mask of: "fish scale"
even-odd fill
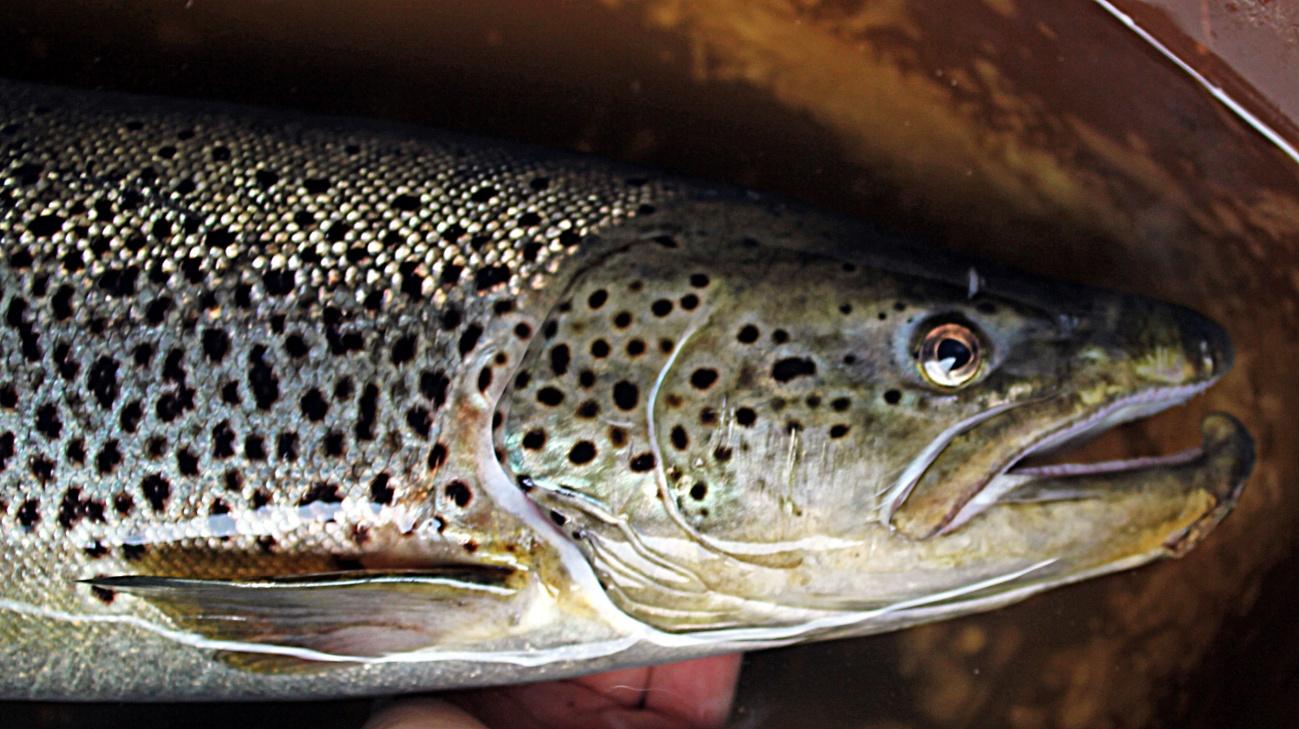
[[[886,630],[997,607],[1050,587],[1183,552],[1228,512],[1252,463],[1252,441],[1236,421],[1220,413],[1204,419],[1202,449],[1122,463],[1016,470],[1019,460],[1038,450],[1177,404],[1207,388],[1231,367],[1230,341],[1218,326],[1180,307],[983,268],[791,203],[577,157],[393,125],[0,82],[0,675],[0,697],[123,700],[336,697],[544,680],[606,669]]]

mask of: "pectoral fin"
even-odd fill
[[[250,670],[285,670],[285,663],[312,663],[313,656],[323,666],[350,658],[361,659],[486,638],[506,625],[526,576],[515,570],[482,566],[458,566],[429,571],[355,571],[254,579],[198,579],[136,575],[115,576],[85,580],[90,585],[139,597],[156,606],[182,629],[223,644],[246,645],[248,653],[261,655],[232,662]]]

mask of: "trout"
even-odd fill
[[[22,699],[167,700],[341,697],[550,679],[618,667],[883,631],[999,607],[1046,589],[1186,552],[1232,508],[1253,463],[1252,439],[1230,415],[1207,415],[1196,449],[1097,464],[1024,460],[1190,400],[1229,371],[1233,350],[1222,327],[1182,307],[970,264],[860,224],[759,195],[589,159],[388,124],[7,83],[0,84],[0,555],[0,697]]]

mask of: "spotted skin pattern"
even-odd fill
[[[1151,413],[1202,392],[1231,366],[1230,344],[1219,326],[1177,306],[997,273],[990,277],[857,224],[756,195],[688,183],[582,158],[373,123],[0,83],[0,697],[117,700],[335,697],[533,681],[812,639],[879,632],[1005,605],[1040,590],[1183,551],[1228,511],[1253,458],[1249,435],[1227,415],[1205,418],[1203,450],[1119,467],[1015,474],[1018,459],[1060,434]],[[920,344],[928,333],[957,325],[981,340],[976,375],[955,389],[925,379]]]
[[[514,565],[529,543],[528,530],[480,491],[473,438],[539,324],[547,283],[604,228],[652,213],[674,194],[672,184],[582,160],[485,145],[475,140],[338,120],[300,120],[257,111],[80,93],[5,83],[0,88],[0,233],[4,242],[0,298],[0,546],[25,584],[0,588],[0,598],[22,601],[35,594],[51,608],[76,613],[148,611],[140,602],[75,580],[141,572],[202,577],[334,570],[378,554],[380,565],[480,560]],[[0,684],[40,694],[39,677],[50,676],[59,692],[115,685],[105,676],[60,677],[53,653],[20,662]],[[42,640],[7,618],[0,621],[1,652],[39,653]]]

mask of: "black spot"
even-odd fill
[[[510,272],[508,268],[504,266],[487,266],[477,271],[475,275],[475,286],[477,290],[481,292],[508,281],[510,277]]]
[[[215,425],[212,432],[213,452],[213,457],[217,459],[222,459],[234,456],[234,442],[237,436],[230,427],[228,420]]]
[[[553,523],[561,527],[565,525],[568,520],[566,516],[555,510],[550,510],[549,515]]]
[[[29,467],[32,474],[35,478],[43,483],[47,483],[54,478],[55,465],[54,462],[42,456],[38,455],[31,458],[29,462]]]
[[[10,385],[0,386],[0,407],[8,409],[12,409],[16,407],[18,400],[18,396],[14,387]]]
[[[354,392],[352,379],[348,376],[344,376],[339,378],[335,384],[333,395],[334,400],[342,403],[346,403]]]
[[[675,425],[671,431],[670,438],[673,445],[677,450],[685,450],[689,444],[689,438],[686,430],[681,425]]]
[[[151,474],[143,479],[141,483],[142,492],[154,511],[163,512],[171,493],[169,481],[158,474]]]
[[[631,313],[624,311],[616,314],[613,320],[614,325],[618,328],[626,328],[631,324],[632,320]]]
[[[751,427],[756,421],[756,414],[753,409],[746,407],[737,408],[735,416],[737,423],[745,427]]]
[[[442,370],[430,371],[421,372],[420,383],[420,390],[424,397],[431,400],[438,409],[445,404],[450,380]]]
[[[374,383],[368,383],[362,392],[357,404],[358,412],[358,417],[354,427],[354,434],[358,440],[368,441],[374,439],[374,426],[377,421],[379,388]],[[343,384],[341,380],[335,388],[335,396],[339,396],[339,387]]]
[[[198,459],[188,448],[180,448],[176,454],[177,466],[178,470],[182,475],[189,476],[195,476],[199,474]]]
[[[263,287],[268,296],[283,296],[291,293],[296,283],[294,271],[281,269],[269,269],[263,275]]]
[[[143,417],[143,408],[140,400],[136,399],[124,406],[119,416],[119,423],[124,432],[133,433],[137,430],[140,422]]]
[[[627,411],[635,409],[637,405],[639,397],[639,391],[636,385],[623,379],[615,384],[613,390],[613,399],[618,408]]]
[[[526,433],[522,440],[522,444],[525,449],[534,450],[539,450],[544,446],[546,439],[545,431],[538,429],[534,429]]]
[[[588,418],[594,418],[598,413],[599,408],[596,402],[592,400],[587,400],[580,404],[576,411],[577,417]]]
[[[792,357],[779,360],[772,367],[772,377],[778,382],[784,383],[801,376],[811,376],[816,374],[816,365],[811,359]]]
[[[202,336],[202,346],[205,354],[210,362],[219,362],[224,358],[230,347],[230,338],[223,330],[215,328],[205,329]]]
[[[474,191],[469,198],[472,202],[484,203],[489,201],[498,194],[497,188],[490,186],[484,186]]]
[[[391,360],[394,365],[401,365],[413,359],[416,354],[417,349],[416,338],[413,334],[399,338],[394,344],[391,351]]]
[[[850,426],[843,424],[837,424],[832,426],[829,432],[831,438],[836,439],[844,437],[850,431]]]
[[[409,427],[422,438],[428,438],[432,423],[432,419],[429,412],[425,407],[417,406],[407,410],[406,415],[406,421]]]
[[[71,462],[78,465],[84,464],[86,457],[84,439],[80,438],[75,438],[69,441],[65,449],[65,457]],[[0,468],[3,464],[3,458],[9,457],[0,451]],[[2,437],[0,437],[0,447],[2,447],[4,442]]]
[[[492,383],[493,375],[490,366],[485,366],[480,370],[477,382],[477,387],[480,392],[486,392]]]
[[[637,357],[644,353],[646,347],[644,341],[638,338],[630,340],[626,347],[627,354],[633,357]]]
[[[259,410],[269,410],[279,398],[279,381],[272,368],[266,361],[267,347],[263,345],[255,345],[249,353],[249,372],[248,377],[249,385]]]
[[[244,445],[244,452],[247,459],[255,461],[262,461],[266,459],[267,455],[264,438],[260,435],[256,434],[250,434],[245,438]]]
[[[72,301],[74,292],[71,286],[62,285],[55,293],[51,299],[51,310],[56,320],[63,321],[69,318],[73,315]]]
[[[241,401],[237,382],[230,381],[223,384],[221,391],[221,398],[222,402],[232,405],[239,405]]]
[[[400,211],[411,212],[418,210],[420,201],[417,196],[408,193],[404,193],[395,197],[391,202],[391,206],[395,209]]]
[[[112,358],[107,356],[100,356],[88,371],[87,385],[101,407],[108,408],[112,406],[118,394],[118,385],[117,378],[118,362]]]
[[[789,339],[789,335],[787,331],[783,329],[777,329],[773,331],[772,338],[775,343],[780,344],[786,343]]]
[[[303,188],[307,193],[315,195],[322,194],[328,191],[331,182],[328,179],[315,177],[307,178],[303,181]],[[347,145],[351,147],[354,145]]]
[[[588,298],[588,304],[591,309],[599,309],[605,304],[608,298],[608,292],[604,289],[599,289],[592,293]]]
[[[700,303],[699,298],[693,294],[687,294],[680,299],[680,304],[682,308],[688,311],[694,310]]]
[[[395,496],[395,491],[390,485],[390,477],[388,473],[384,472],[377,475],[371,480],[369,487],[370,498],[373,503],[385,505],[391,505]]]
[[[550,361],[552,370],[557,377],[562,376],[567,373],[571,357],[568,345],[564,344],[558,344],[550,350]]]
[[[295,358],[305,357],[309,353],[310,348],[303,337],[298,334],[291,334],[285,337],[284,344],[285,351],[290,357]]]
[[[455,503],[457,507],[464,508],[468,506],[472,499],[472,494],[467,485],[459,480],[448,483],[444,489],[445,495]]]
[[[654,455],[648,451],[637,455],[632,458],[629,465],[632,471],[637,472],[644,472],[652,470],[655,466],[656,461]]]
[[[57,406],[50,404],[46,404],[39,407],[36,414],[36,429],[48,439],[52,440],[58,438],[61,432],[62,426]]]
[[[291,461],[296,460],[298,453],[298,448],[299,436],[295,433],[286,431],[279,434],[276,441],[276,449],[277,457],[284,461]]]
[[[894,405],[899,403],[901,399],[901,392],[895,389],[890,389],[884,393],[884,399],[887,404]]]
[[[48,214],[37,217],[28,224],[28,230],[34,235],[38,237],[49,237],[61,230],[64,223],[64,219],[57,215],[51,214]]]
[[[330,431],[325,437],[323,442],[325,454],[331,457],[341,457],[345,455],[346,449],[345,439],[342,433],[337,431]]]
[[[597,453],[594,444],[590,441],[582,440],[574,444],[570,450],[568,456],[569,460],[576,465],[583,465],[591,462],[595,457]]]
[[[718,380],[718,374],[716,370],[709,368],[699,368],[692,373],[690,379],[691,385],[697,389],[704,390],[709,388]]]
[[[737,339],[740,343],[747,344],[752,344],[759,338],[760,332],[756,326],[750,324],[742,327],[737,334]]]
[[[610,346],[604,339],[598,339],[591,343],[590,351],[593,357],[600,358],[607,357],[610,352]]]
[[[162,372],[164,380],[180,383],[184,383],[186,379],[186,373],[183,366],[183,362],[184,352],[179,348],[173,348],[168,354],[164,361]]]
[[[660,299],[653,302],[651,309],[652,313],[657,317],[664,317],[671,313],[673,306],[672,302],[666,299]]]
[[[462,266],[451,264],[446,264],[443,268],[439,278],[441,285],[453,285],[459,282],[463,270]]]
[[[707,487],[705,483],[701,482],[697,482],[692,487],[689,492],[692,499],[697,501],[701,501],[705,499],[707,495]]]
[[[552,387],[543,387],[537,393],[537,398],[538,402],[551,407],[561,404],[564,400],[564,396],[562,392],[556,388]]]
[[[710,281],[709,277],[705,274],[701,273],[695,273],[690,276],[690,284],[697,288],[703,288],[708,286]]]
[[[261,509],[271,503],[272,497],[269,493],[261,489],[259,489],[252,494],[250,501],[252,507],[255,510]]]
[[[525,340],[531,337],[532,333],[531,327],[525,322],[519,322],[514,329],[515,335],[520,339]]]
[[[590,370],[583,369],[579,374],[579,385],[583,388],[590,388],[595,384],[596,378],[595,374]]]
[[[427,465],[430,470],[439,470],[446,460],[448,452],[445,444],[439,442],[434,444],[427,459]]]
[[[134,499],[130,494],[124,491],[119,491],[113,498],[113,509],[120,515],[125,516],[129,516],[132,512],[134,508]]]
[[[622,428],[615,426],[610,428],[609,433],[610,439],[614,446],[620,448],[627,443],[627,434]]]
[[[317,388],[312,388],[300,399],[300,405],[303,415],[313,422],[318,422],[324,419],[329,409],[329,404]]]
[[[27,531],[31,531],[40,520],[39,505],[38,501],[34,499],[28,499],[21,504],[16,513],[18,519],[21,526]]]
[[[844,397],[834,399],[831,403],[831,407],[837,412],[843,412],[849,409],[851,405],[851,399]]]
[[[467,356],[476,346],[483,331],[482,327],[476,324],[472,324],[467,327],[461,335],[458,342],[458,350],[462,357]]]
[[[713,457],[719,462],[726,462],[730,460],[733,454],[733,450],[730,447],[720,446],[713,451]]]
[[[324,482],[318,482],[311,487],[303,496],[299,502],[299,506],[306,506],[312,503],[318,502],[331,503],[340,503],[343,499],[341,494],[337,485]]]

